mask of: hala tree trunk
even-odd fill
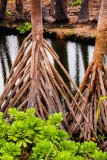
[[[101,0],[90,0],[89,3],[89,16],[90,14],[89,18],[90,16],[90,21],[97,22],[98,20],[100,7],[101,5]]]
[[[56,6],[55,4],[56,18],[56,22],[58,23],[62,22],[60,23],[65,23],[69,21],[67,15],[67,0],[55,0]]]
[[[5,16],[5,13],[7,4],[7,0],[0,0],[0,20],[3,20]]]
[[[80,11],[78,18],[77,22],[78,21],[80,23],[85,23],[89,21],[89,11],[88,6],[89,0],[83,0]]]
[[[42,4],[42,17],[44,22],[53,23],[54,21],[54,20],[50,14],[47,8],[44,4],[43,2]]]
[[[16,20],[19,21],[23,20],[23,0],[16,0]]]
[[[76,98],[76,99],[78,102],[82,111],[83,115],[76,109],[75,105],[72,104],[73,107],[76,115],[77,118],[78,116],[78,120],[84,131],[85,136],[90,140],[94,136],[91,130],[87,126],[86,121],[84,118],[84,114],[87,118],[88,122],[92,127],[96,134],[100,134],[105,133],[107,134],[107,103],[106,99],[107,91],[107,69],[105,65],[103,64],[104,56],[106,52],[106,48],[107,28],[107,2],[106,0],[102,0],[99,17],[97,29],[97,33],[95,47],[93,57],[93,59],[88,68],[85,74],[84,78],[80,87],[80,90],[84,96],[86,100],[86,103],[84,103],[78,95],[77,93]],[[79,138],[82,138],[82,134],[81,136],[78,126],[73,122],[71,118],[70,117],[69,121],[71,124],[71,131],[73,135],[77,136],[77,135],[81,137]]]
[[[32,48],[32,53],[31,57],[32,55],[31,64],[31,83],[30,96],[29,100],[28,107],[35,107],[37,105],[37,101],[35,97],[38,96],[39,96],[38,88],[39,84],[39,74],[41,73],[37,73],[37,71],[40,66],[40,65],[39,61],[41,60],[40,47],[42,47],[43,41],[43,35],[42,18],[41,0],[31,0],[31,16],[32,32],[32,39],[33,43]]]

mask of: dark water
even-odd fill
[[[63,65],[70,74],[75,83],[79,86],[81,82],[86,69],[88,65],[92,58],[94,47],[94,46],[78,43],[71,42],[66,40],[56,40],[46,39],[51,46],[52,46],[59,56],[60,58],[60,60]],[[1,36],[0,34],[0,94],[2,93],[4,86],[4,84],[11,68],[11,66],[15,58],[19,48],[24,38],[24,37],[13,35]],[[64,80],[68,85],[71,89],[71,87],[68,80],[67,80],[65,76],[62,72],[61,70],[51,57],[49,57],[52,62],[60,73]]]

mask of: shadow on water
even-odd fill
[[[79,86],[83,77],[85,71],[92,57],[92,55],[94,47],[83,44],[71,42],[66,40],[56,40],[46,39],[48,42],[53,48],[59,56],[60,61],[69,73],[75,83]],[[5,83],[13,62],[15,58],[19,48],[19,46],[21,46],[22,41],[23,43],[24,37],[22,36],[10,35],[4,36],[0,35],[0,82],[1,86],[0,90],[0,94],[2,93],[3,89]],[[52,58],[52,63],[53,63],[63,79],[65,83],[66,83],[73,93],[75,92],[69,81],[66,77],[65,75],[60,68],[57,63],[56,64]],[[49,57],[50,59],[51,61],[51,57]]]

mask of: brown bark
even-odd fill
[[[101,4],[101,0],[90,0],[89,3],[89,13],[90,21],[94,21],[94,22],[98,21],[99,13],[100,8]]]
[[[100,12],[99,19],[98,23],[97,30],[96,42],[94,52],[93,59],[97,66],[98,67],[101,69],[102,68],[104,56],[106,51],[106,46],[107,48],[106,44],[107,30],[107,2],[106,0],[102,0]]]
[[[42,5],[42,18],[44,22],[53,23],[54,21],[54,20],[50,14],[48,9],[47,8],[44,4],[43,2]]]
[[[59,22],[64,23],[68,22],[67,11],[67,0],[55,0],[56,6],[55,4],[56,18],[56,22]]]
[[[23,0],[16,0],[16,20],[21,21],[23,18]]]
[[[5,13],[7,4],[7,0],[0,0],[0,20],[3,20],[5,16]]]
[[[98,105],[99,100],[100,102],[101,97],[103,97],[107,95],[107,88],[106,84],[107,84],[106,78],[107,80],[107,76],[106,72],[107,68],[103,65],[103,61],[106,49],[107,21],[107,0],[102,0],[99,17],[97,28],[97,31],[96,42],[93,57],[92,61],[89,66],[86,72],[82,83],[80,87],[80,90],[85,97],[86,97],[87,103],[83,105],[81,98],[80,99],[77,93],[76,98],[76,99],[80,105],[80,107],[82,111],[86,116],[95,133],[100,132],[107,134],[107,101],[106,99],[102,100],[99,106]],[[74,108],[76,115],[75,117],[78,118],[78,123],[81,124],[84,129],[85,134],[88,139],[92,139],[90,138],[93,137],[92,132],[89,128],[87,129],[86,121],[85,120],[80,112],[75,105],[71,104]],[[79,129],[75,123],[74,124],[73,126],[71,123],[71,127],[75,128],[74,129],[72,133],[74,135],[79,133],[80,127]],[[88,97],[87,94],[88,90],[89,92]],[[93,129],[93,124],[94,124],[94,128]]]
[[[31,75],[31,84],[30,95],[28,107],[33,107],[37,105],[37,101],[36,97],[39,96],[39,88],[37,87],[40,87],[40,81],[39,72],[36,70],[39,70],[41,57],[40,51],[40,47],[42,47],[43,41],[43,35],[42,18],[42,13],[41,0],[31,0],[31,16],[32,32],[32,40],[33,42],[32,47],[31,68],[30,77]]]

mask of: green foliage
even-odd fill
[[[7,156],[11,156],[11,160],[13,156],[14,157],[17,158],[20,154],[21,156],[21,150],[15,143],[11,142],[6,142],[2,148],[0,150],[0,154],[2,154],[4,156],[9,155]],[[3,160],[3,157],[2,158]]]
[[[81,5],[82,4],[82,0],[77,0],[74,2],[69,2],[69,5],[74,6]]]
[[[17,27],[17,30],[22,34],[23,34],[31,30],[31,23],[29,22],[25,22],[22,27]]]
[[[103,142],[106,138],[105,134],[103,133],[98,135],[99,140]]]
[[[0,160],[16,160],[23,159],[24,154],[28,155],[28,159],[31,160],[72,160],[91,160],[89,159],[97,160],[101,160],[99,159],[106,160],[107,156],[106,152],[103,152],[98,148],[96,143],[89,141],[91,142],[85,142],[81,143],[69,140],[70,137],[66,131],[60,129],[59,127],[63,119],[61,113],[56,113],[53,115],[49,116],[48,120],[41,120],[40,118],[36,117],[35,116],[35,109],[33,108],[26,110],[26,112],[22,111],[18,111],[18,110],[14,108],[15,109],[9,109],[8,114],[8,119],[5,120],[2,113],[0,111],[0,137],[1,135],[0,142]]]
[[[107,160],[107,153],[105,151],[104,153],[101,151],[95,151],[94,155],[91,157],[95,160]]]
[[[97,144],[91,141],[89,142],[84,142],[84,143],[80,145],[79,152],[82,156],[87,158],[91,158],[91,157],[95,152],[96,151],[100,150],[99,149],[97,146]]]
[[[46,156],[48,160],[52,159],[53,158],[54,158],[56,150],[53,148],[53,146],[52,142],[51,142],[47,140],[44,140],[39,143],[37,143],[36,147],[33,147],[32,150],[33,152],[30,159],[39,160],[46,159]]]
[[[107,98],[107,96],[101,96],[103,97],[99,97],[101,98],[99,99],[97,108],[96,113],[96,119],[98,122],[98,120],[100,113],[100,105],[101,101],[106,100]]]
[[[13,122],[9,131],[8,132],[8,139],[13,141],[17,143],[15,144],[19,146],[19,147],[24,146],[22,147],[27,147],[27,143],[33,143],[30,141],[32,138],[32,136],[34,132],[32,131],[34,130],[29,129],[29,127],[25,121],[15,121],[17,122]]]
[[[17,160],[13,158],[15,157],[7,155],[4,155],[0,157],[1,160],[13,160]]]
[[[12,16],[12,12],[9,11],[5,13],[9,16]]]

